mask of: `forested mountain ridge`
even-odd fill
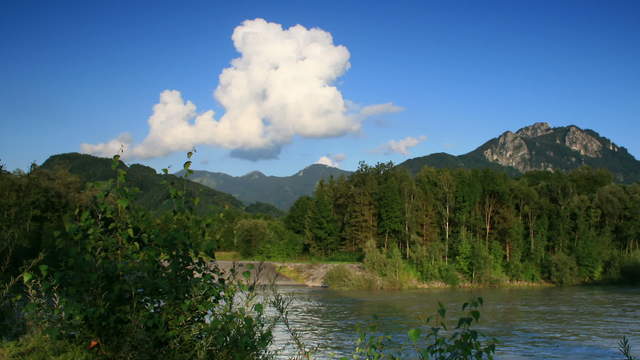
[[[136,202],[143,207],[150,210],[167,210],[171,207],[169,190],[164,181],[173,182],[176,187],[185,191],[191,197],[201,198],[198,207],[200,211],[207,211],[211,209],[223,209],[229,207],[241,209],[244,207],[240,201],[230,195],[170,174],[166,175],[156,173],[155,169],[139,164],[133,164],[128,166],[121,162],[121,168],[127,171],[126,178],[126,186],[138,189],[139,193],[135,197]],[[62,170],[78,177],[82,183],[105,181],[115,178],[116,171],[112,167],[112,159],[95,157],[87,154],[71,153],[50,156],[40,167],[41,169],[53,171]]]
[[[251,172],[243,176],[235,177],[224,173],[195,170],[188,179],[211,188],[231,194],[247,204],[255,202],[259,202],[271,204],[282,210],[287,210],[299,197],[312,194],[316,185],[322,179],[336,178],[349,176],[351,172],[319,164],[313,164],[291,176],[280,177],[276,176],[268,176],[258,171]],[[181,175],[182,171],[175,175]]]
[[[613,174],[616,182],[629,183],[640,181],[640,161],[636,160],[625,148],[617,145],[607,138],[592,130],[579,128],[573,125],[562,127],[552,127],[547,123],[539,122],[520,129],[515,132],[507,131],[499,136],[488,141],[476,149],[466,154],[458,156],[441,153],[407,160],[399,165],[407,168],[415,174],[424,166],[439,168],[490,168],[499,169],[511,175],[535,170],[568,171],[584,166],[607,169]]]
[[[500,171],[512,176],[521,174],[517,169],[492,162],[477,154],[468,154],[457,156],[446,153],[435,153],[432,154],[407,160],[399,164],[398,167],[406,168],[414,175],[418,173],[424,166],[440,169],[481,169],[486,168]]]

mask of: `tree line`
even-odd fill
[[[488,169],[439,169],[424,167],[414,178],[403,168],[385,162],[372,167],[362,162],[357,171],[348,178],[332,179],[318,184],[313,196],[300,198],[291,208],[285,220],[287,227],[304,239],[304,251],[323,257],[350,254],[365,259],[381,252],[384,258],[400,257],[424,281],[441,280],[449,282],[465,281],[487,283],[515,280],[534,282],[544,280],[560,284],[568,284],[599,281],[640,281],[640,184],[624,185],[613,183],[612,175],[605,170],[583,167],[568,173],[561,172],[533,171],[514,179],[499,171]]]

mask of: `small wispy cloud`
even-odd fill
[[[383,104],[378,104],[366,106],[362,108],[359,112],[360,115],[365,118],[376,116],[388,113],[395,113],[403,111],[404,109],[403,107],[397,106],[391,103],[385,103]]]
[[[388,154],[395,153],[403,155],[409,155],[410,151],[408,150],[413,147],[414,147],[428,138],[423,135],[418,137],[413,137],[409,136],[403,139],[399,140],[390,140],[385,144],[373,150],[376,152]]]
[[[316,164],[320,164],[332,167],[338,168],[340,167],[340,163],[346,159],[346,155],[344,154],[337,154],[333,155],[330,154],[323,156],[316,162]]]

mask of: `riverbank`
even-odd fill
[[[427,289],[452,288],[525,288],[550,287],[555,285],[548,282],[506,281],[489,284],[485,284],[466,282],[461,282],[454,286],[440,281],[423,282],[413,279],[402,281],[383,278],[365,269],[361,263],[319,263],[287,262],[240,260],[236,261],[228,260],[217,260],[216,262],[223,271],[229,273],[235,265],[237,275],[249,271],[249,281],[261,285],[290,286],[323,287],[339,289]]]
[[[311,287],[325,287],[329,285],[325,282],[328,273],[339,266],[345,266],[351,270],[360,272],[364,270],[361,264],[355,264],[307,263],[298,263],[263,261],[242,261],[218,260],[216,262],[223,271],[229,273],[234,266],[238,274],[248,271],[250,276],[248,281],[261,285],[265,285],[288,286],[295,285]]]

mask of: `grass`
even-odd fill
[[[339,265],[328,271],[324,279],[325,285],[331,288],[345,290],[350,289],[373,290],[384,288],[384,282],[378,277],[370,273],[362,271],[357,271],[345,265]]]
[[[239,252],[233,251],[217,251],[216,250],[215,255],[216,260],[225,261],[237,261],[242,260]]]
[[[280,266],[277,268],[277,272],[297,282],[302,284],[306,283],[307,279],[302,273],[298,271],[294,268],[287,266]]]

